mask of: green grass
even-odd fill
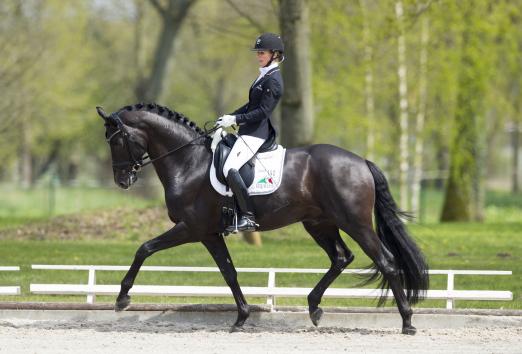
[[[105,189],[81,187],[56,189],[53,216],[48,213],[48,192],[40,188],[22,191],[0,185],[2,200],[0,204],[0,266],[17,265],[23,267],[21,272],[0,272],[0,285],[21,285],[23,294],[15,297],[0,297],[0,301],[86,301],[82,296],[37,296],[29,293],[29,283],[87,283],[87,271],[38,271],[29,269],[31,264],[70,264],[129,265],[137,248],[143,240],[153,237],[171,225],[167,220],[165,211],[161,208],[136,209],[155,203],[114,188]],[[477,302],[463,301],[457,302],[457,307],[522,309],[522,245],[522,196],[499,192],[488,192],[486,196],[486,223],[462,223],[436,224],[443,197],[440,191],[429,189],[424,191],[421,224],[410,224],[410,230],[425,253],[432,269],[468,269],[513,270],[513,276],[456,276],[456,289],[511,290],[515,296],[512,302]],[[298,224],[283,229],[263,234],[263,248],[250,247],[235,235],[226,239],[236,267],[270,267],[327,268],[329,264],[327,257]],[[147,261],[147,265],[215,266],[214,262],[201,244],[191,244],[157,253]],[[167,273],[141,272],[136,284],[225,285],[220,274]],[[277,276],[277,285],[313,287],[321,275],[281,274]],[[232,298],[167,298],[135,297],[134,302],[162,302],[231,303]],[[239,273],[239,281],[244,286],[265,286],[266,274]],[[350,268],[363,268],[371,263],[352,240],[345,235],[345,241],[357,257]],[[372,306],[376,302],[367,300],[324,299],[322,304],[334,306]],[[123,276],[123,272],[101,272],[96,275],[99,284],[118,284]],[[332,286],[337,287],[357,287],[362,279],[343,274]],[[447,279],[443,276],[432,276],[431,289],[445,289]],[[277,299],[277,304],[294,304],[305,305],[305,299]],[[444,307],[444,301],[425,301],[419,306],[430,307]],[[97,301],[114,302],[114,297],[99,297]],[[256,303],[263,303],[264,299],[250,299]],[[70,216],[62,216],[70,213],[77,213]]]
[[[53,216],[103,209],[109,209],[120,206],[131,206],[135,208],[141,208],[159,203],[156,199],[152,201],[142,198],[134,192],[121,190],[116,187],[60,187],[53,190],[47,186],[38,186],[27,189],[22,189],[6,184],[0,184],[1,201],[0,206],[0,228],[47,220]]]
[[[432,269],[468,269],[513,270],[513,276],[456,276],[456,289],[511,290],[514,294],[514,302],[478,301],[457,301],[457,307],[522,309],[522,282],[520,276],[522,269],[521,254],[522,223],[503,223],[498,224],[467,224],[411,225],[410,228],[427,257]],[[22,267],[22,272],[0,272],[0,285],[21,285],[23,295],[18,297],[0,297],[1,301],[85,301],[85,297],[61,296],[39,296],[28,294],[29,283],[87,283],[87,271],[39,271],[30,269],[30,264],[70,264],[129,265],[140,243],[136,241],[35,241],[3,240],[0,252],[1,265],[18,265]],[[247,245],[238,237],[228,237],[227,243],[236,267],[269,267],[326,268],[330,265],[325,254],[311,239],[299,224],[284,229],[263,234],[263,248],[258,248]],[[214,262],[201,244],[191,244],[160,252],[148,259],[147,265],[214,266]],[[225,285],[220,275],[211,273],[198,274],[188,273],[177,274],[172,273],[140,272],[136,284],[205,285]],[[134,302],[199,303],[232,303],[232,298],[167,298],[135,297]],[[319,279],[320,275],[277,275],[278,286],[301,286],[312,287]],[[324,299],[323,304],[327,306],[373,306],[376,302],[367,300]],[[357,256],[350,268],[366,267],[370,262],[355,243],[349,237],[344,237],[349,247]],[[243,286],[265,286],[266,275],[240,273],[239,280]],[[98,272],[97,282],[103,284],[118,284],[123,276],[123,272]],[[362,280],[350,275],[343,275],[332,286],[337,287],[355,286]],[[433,276],[431,280],[432,289],[445,289],[447,279],[443,276]],[[306,305],[305,299],[290,298],[277,300],[278,304]],[[444,307],[444,301],[424,301],[420,307]],[[114,297],[99,297],[97,301],[114,302]],[[249,299],[257,303],[263,303],[263,299]]]

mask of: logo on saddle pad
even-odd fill
[[[276,176],[276,171],[275,169],[271,169],[269,170],[265,170],[265,176],[262,178],[258,178],[256,184],[255,182],[255,187],[260,190],[267,189],[271,189],[276,183],[273,176]]]
[[[274,184],[273,179],[270,177],[266,177],[261,179],[256,183],[261,184]]]

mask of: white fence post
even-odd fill
[[[88,281],[88,285],[91,290],[92,288],[92,292],[87,295],[87,303],[92,305],[95,301],[96,296],[95,294],[94,287],[96,283],[95,267],[91,267],[89,268]]]
[[[270,269],[268,273],[268,287],[269,291],[275,288],[275,271],[274,269]],[[273,311],[275,304],[275,296],[273,295],[269,295],[267,298],[267,305],[269,305],[271,309],[271,311]]]
[[[0,295],[20,295],[21,293],[20,286],[0,286]],[[20,268],[17,266],[0,266],[0,271],[20,271]]]
[[[453,297],[449,295],[449,292],[453,292],[454,288],[454,275],[453,271],[449,270],[447,275],[448,275],[447,283],[448,297],[446,305],[447,310],[448,309],[453,309],[455,304],[455,301]]]

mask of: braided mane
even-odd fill
[[[118,110],[118,113],[125,111],[145,111],[157,114],[168,119],[182,124],[201,135],[205,132],[197,126],[197,124],[182,114],[171,110],[167,107],[154,103],[137,103],[137,104],[125,106]]]

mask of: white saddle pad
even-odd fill
[[[284,160],[286,149],[279,145],[278,145],[277,149],[269,152],[258,153],[255,159],[255,174],[253,183],[248,189],[249,195],[264,195],[272,193],[278,189],[282,181]],[[220,194],[224,196],[232,196],[233,194],[231,190],[227,190],[226,186],[221,183],[217,180],[215,167],[212,163],[210,173],[210,181],[214,189]]]

